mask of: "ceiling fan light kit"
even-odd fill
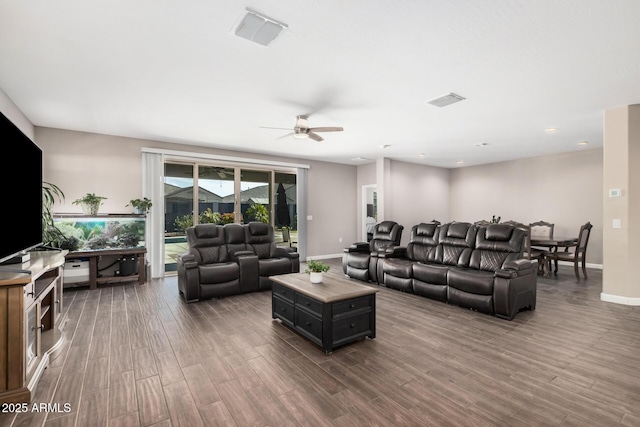
[[[284,135],[276,139],[280,139],[292,135],[297,139],[305,139],[309,138],[319,142],[325,140],[315,132],[336,132],[345,130],[341,127],[314,127],[312,128],[308,127],[308,115],[298,115],[296,118],[296,122],[292,133]],[[283,128],[264,127],[262,128],[275,129],[285,129]]]

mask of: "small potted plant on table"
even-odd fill
[[[99,208],[102,204],[102,200],[108,199],[102,196],[98,196],[93,193],[87,193],[86,195],[80,198],[71,203],[82,207],[84,213],[88,215],[97,215]]]
[[[307,266],[305,272],[310,275],[310,279],[311,283],[322,283],[323,277],[323,273],[329,271],[330,267],[329,265],[322,262],[313,260],[307,261]]]
[[[136,214],[144,214],[146,215],[149,211],[152,205],[152,204],[151,200],[145,197],[146,198],[140,199],[136,199],[130,200],[130,204],[126,205],[127,206],[131,205],[133,207]]]

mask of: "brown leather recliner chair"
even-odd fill
[[[399,246],[403,230],[403,226],[393,221],[383,221],[374,227],[372,238],[370,242],[358,242],[354,243],[349,247],[344,249],[342,262],[343,266],[343,272],[350,277],[365,281],[370,281],[374,283],[378,283],[377,271],[378,253],[383,252],[389,247],[394,246]]]
[[[386,249],[385,252],[378,255],[378,279],[380,283],[387,287],[408,292],[413,292],[413,265],[417,262],[426,262],[430,259],[433,259],[438,242],[439,222],[434,222],[430,223],[422,223],[412,226],[409,243],[406,247],[400,246],[393,246]]]

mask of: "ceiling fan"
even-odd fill
[[[308,115],[297,115],[294,129],[286,128],[263,127],[261,128],[274,129],[294,130],[293,132],[282,136],[279,139],[291,136],[298,139],[303,139],[310,138],[316,141],[321,141],[325,140],[316,132],[335,132],[345,130],[341,127],[308,127]]]

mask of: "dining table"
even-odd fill
[[[564,248],[576,246],[578,238],[576,237],[555,237],[551,238],[545,237],[536,237],[532,236],[530,240],[531,242],[531,247],[539,248],[543,248],[548,252],[554,253],[560,248]],[[539,274],[543,274],[550,273],[551,268],[550,261],[549,262],[544,258],[538,261],[542,264],[539,269]],[[554,273],[557,273],[557,264],[556,262]],[[548,271],[546,268],[548,263]]]

